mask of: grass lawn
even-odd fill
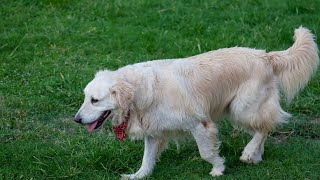
[[[119,142],[111,130],[111,124],[107,123],[95,133],[88,134],[84,127],[73,122],[73,117],[83,101],[82,89],[93,77],[97,70],[106,68],[113,69],[129,64],[154,59],[176,58],[189,56],[224,47],[242,46],[272,50],[283,50],[292,45],[293,30],[301,25],[310,29],[320,39],[320,0],[241,0],[229,1],[207,0],[172,1],[144,0],[101,0],[97,1],[83,0],[79,1],[73,0],[5,0],[0,3],[0,179],[47,179],[51,178],[94,179],[119,179],[121,173],[134,173],[140,167],[143,151],[143,141],[129,141]],[[220,121],[221,155],[226,158],[226,174],[218,179],[320,179],[320,70],[315,77],[290,105],[283,104],[284,108],[294,115],[289,123],[277,128],[269,137],[265,145],[264,161],[258,165],[248,165],[239,161],[242,150],[250,138],[247,134],[233,129],[227,121]],[[212,179],[210,175],[211,165],[200,158],[195,142],[191,140],[181,145],[179,152],[173,144],[164,152],[153,173],[148,179]]]

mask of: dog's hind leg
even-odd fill
[[[236,124],[247,131],[254,136],[251,141],[247,145],[244,149],[240,158],[241,161],[249,163],[257,163],[262,161],[262,156],[264,152],[264,143],[267,138],[268,133],[278,124],[287,121],[285,120],[291,116],[282,110],[279,102],[279,98],[278,91],[275,80],[271,79],[268,83],[264,84],[252,82],[245,85],[243,89],[240,90],[238,94],[230,105],[230,112]]]
[[[257,114],[261,116],[257,116],[259,123],[252,121],[249,125],[245,125],[245,127],[249,132],[253,132],[253,136],[252,140],[248,143],[244,149],[240,158],[241,161],[248,163],[252,163],[256,164],[261,161],[262,161],[262,156],[264,152],[264,143],[267,138],[268,134],[277,123],[279,123],[283,122],[290,117],[290,114],[289,114],[285,112],[281,109],[280,105],[273,104],[271,109],[270,107],[269,111],[261,112],[257,112]],[[265,105],[262,106],[264,107],[267,111],[270,106],[267,101]]]
[[[145,138],[144,153],[142,163],[140,168],[137,172],[133,174],[124,175],[123,174],[121,179],[140,179],[150,174],[155,166],[157,157],[158,157],[167,144],[167,140],[164,138],[157,138],[149,136],[146,136]]]
[[[268,133],[255,132],[255,133],[252,139],[247,145],[244,149],[244,150],[241,157],[240,158],[241,161],[249,163],[253,163],[255,164],[261,161],[262,161],[262,156],[264,152],[264,143],[267,137]]]
[[[213,176],[218,176],[223,175],[223,171],[225,170],[224,161],[224,159],[219,156],[219,147],[220,143],[218,141],[217,137],[218,131],[215,125],[212,121],[204,121],[200,123],[199,123],[196,128],[192,131],[192,134],[196,141],[200,154],[201,158],[205,160],[213,165],[213,170],[209,173]]]

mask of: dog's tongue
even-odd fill
[[[96,126],[98,122],[99,121],[96,121],[92,123],[87,125],[86,126],[88,132],[92,132]]]

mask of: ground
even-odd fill
[[[113,69],[129,64],[148,60],[185,57],[224,47],[242,46],[271,50],[286,50],[292,43],[293,30],[301,25],[310,29],[316,36],[320,38],[320,0],[300,0],[241,0],[229,1],[207,0],[196,1],[118,0],[106,1],[47,0],[31,1],[23,0],[9,1],[2,1],[0,8],[0,165],[0,179],[36,179],[55,178],[92,179],[119,179],[121,173],[132,173],[140,167],[143,151],[142,141],[130,141],[118,142],[111,130],[110,122],[92,134],[88,134],[84,127],[74,123],[72,119],[83,100],[82,88],[93,78],[95,71],[106,68]],[[220,123],[221,154],[226,160],[226,173],[218,179],[318,179],[320,175],[320,114],[320,70],[302,92],[289,104],[283,103],[284,109],[294,115],[289,123],[275,129],[266,142],[264,161],[257,165],[247,165],[239,160],[243,148],[250,139],[246,133],[236,130],[224,119]],[[201,159],[195,143],[191,140],[182,144],[179,151],[173,143],[164,153],[154,172],[148,179],[211,179],[210,175],[211,165]]]

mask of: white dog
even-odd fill
[[[169,139],[175,138],[179,135],[186,134],[192,134],[197,144],[201,157],[213,165],[211,176],[221,176],[225,170],[224,159],[219,156],[219,142],[217,138],[217,131],[216,123],[221,113],[230,115],[232,122],[253,135],[253,139],[245,147],[240,160],[249,163],[257,163],[262,160],[262,156],[264,152],[264,144],[268,133],[278,124],[286,121],[291,115],[282,110],[279,103],[279,92],[280,86],[289,101],[293,99],[298,91],[304,87],[316,70],[319,62],[318,51],[313,34],[307,29],[301,27],[295,30],[294,45],[287,50],[283,51],[267,52],[260,50],[238,47],[221,49],[190,57],[181,59],[159,60],[140,63],[123,67],[115,71],[106,70],[98,72],[95,77],[84,89],[85,98],[83,104],[75,117],[76,122],[86,125],[89,132],[99,127],[105,119],[113,117],[112,123],[117,134],[122,141],[126,133],[133,138],[144,138],[145,143],[144,154],[141,167],[136,173],[122,176],[126,178],[133,179],[145,177],[151,173],[155,165],[157,157],[166,146]]]

